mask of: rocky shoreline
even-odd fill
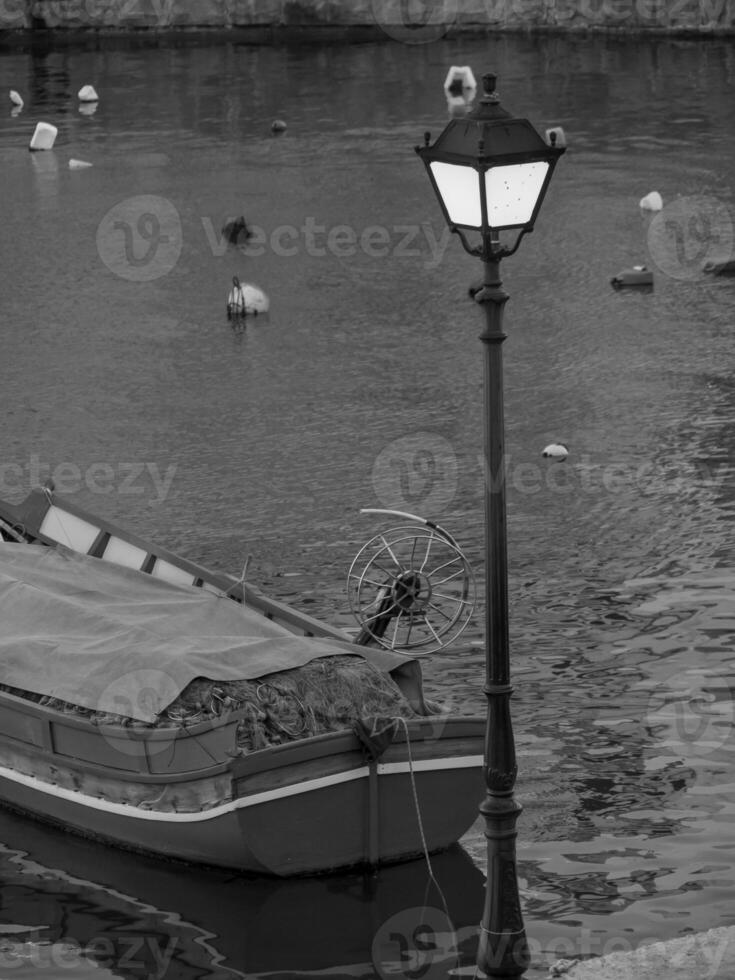
[[[387,38],[413,44],[424,43],[459,34],[504,31],[602,32],[702,36],[735,34],[735,0],[430,0],[264,0],[7,0],[0,4],[0,37],[77,34],[81,32],[109,35],[146,32],[219,33],[260,43],[291,37],[315,37],[360,40]]]
[[[642,946],[635,950],[615,952],[602,957],[584,961],[558,961],[551,969],[548,980],[633,980],[730,980],[735,974],[735,926],[714,928],[705,933],[693,933],[668,941]]]

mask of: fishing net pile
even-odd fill
[[[191,724],[193,719],[204,721],[220,715],[225,710],[244,709],[245,714],[238,731],[238,746],[247,752],[323,733],[350,729],[356,721],[376,716],[414,718],[415,713],[391,678],[360,657],[346,655],[318,659],[304,666],[252,681],[237,681],[219,685],[198,677],[162,715],[161,724]]]
[[[159,715],[156,723],[151,725],[119,715],[95,711],[51,697],[27,693],[0,684],[1,689],[64,713],[87,719],[95,724],[133,727],[137,730],[189,727],[224,717],[234,711],[244,711],[238,730],[238,747],[247,752],[324,733],[351,729],[356,722],[373,717],[411,718],[417,716],[394,681],[360,656],[337,655],[315,659],[304,666],[250,680],[214,681],[199,677],[190,682],[173,702]]]

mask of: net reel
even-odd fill
[[[360,512],[387,515],[408,521],[376,534],[359,551],[349,568],[347,583],[350,608],[360,627],[356,643],[364,645],[377,644],[388,649],[414,649],[427,653],[443,649],[456,640],[468,624],[475,608],[476,589],[473,571],[466,557],[450,533],[432,521],[402,511],[366,508]]]

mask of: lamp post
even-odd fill
[[[486,795],[480,806],[487,842],[486,900],[480,930],[477,966],[486,977],[513,978],[524,974],[530,959],[519,898],[516,861],[516,821],[522,809],[513,796],[517,770],[510,706],[511,695],[508,620],[508,591],[504,445],[504,407],[502,373],[503,312],[508,296],[503,290],[499,272],[500,260],[514,253],[524,235],[532,230],[558,158],[565,150],[562,130],[551,130],[548,144],[527,120],[514,117],[500,106],[494,74],[483,75],[484,93],[476,107],[463,118],[452,119],[432,145],[426,132],[424,146],[415,148],[424,163],[450,229],[458,235],[466,251],[484,263],[484,282],[474,297],[485,309],[485,328],[480,337],[484,351],[485,656],[487,715],[484,760]],[[473,245],[468,235],[479,233],[479,244]]]

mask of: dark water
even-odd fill
[[[0,496],[15,501],[48,476],[77,502],[201,561],[237,572],[250,552],[253,581],[335,624],[351,624],[344,583],[351,557],[380,524],[360,507],[396,507],[433,517],[451,528],[480,573],[482,524],[480,311],[465,296],[479,269],[445,231],[413,146],[448,118],[442,83],[451,64],[498,71],[504,104],[540,127],[563,125],[569,140],[535,230],[503,268],[507,291],[505,360],[511,622],[521,818],[519,852],[523,905],[537,965],[558,957],[597,954],[735,921],[734,565],[733,561],[735,385],[732,381],[735,283],[702,274],[705,260],[734,257],[735,53],[728,43],[507,37],[430,44],[268,49],[199,45],[0,53],[0,91],[18,90],[27,104],[0,119],[2,314]],[[3,968],[35,980],[65,966],[64,976],[179,976],[412,975],[381,946],[380,931],[410,936],[427,887],[424,868],[414,864],[404,884],[351,878],[318,884],[244,883],[197,873],[184,877],[50,834],[3,817]],[[431,961],[431,977],[470,961],[483,878],[462,852],[449,856],[444,883],[454,930],[435,925],[449,953]],[[425,663],[429,692],[467,713],[483,709],[480,616],[454,649]],[[232,274],[267,290],[271,313],[235,332],[223,314]],[[259,230],[250,254],[224,247],[222,222],[241,213]],[[613,291],[610,276],[644,262],[656,273],[653,292]],[[60,129],[53,152],[30,155],[26,148],[38,119]],[[81,112],[75,93],[90,82],[101,95],[96,112]],[[542,459],[543,446],[559,439],[571,448],[564,464]],[[652,189],[663,195],[665,210],[654,217],[637,203]],[[482,850],[475,832],[464,843],[482,867]],[[336,941],[328,930],[338,907],[344,914]],[[270,135],[274,117],[288,122],[283,136]],[[119,966],[127,949],[139,972]],[[314,908],[322,909],[315,927],[303,925]],[[70,170],[72,157],[94,166]]]

